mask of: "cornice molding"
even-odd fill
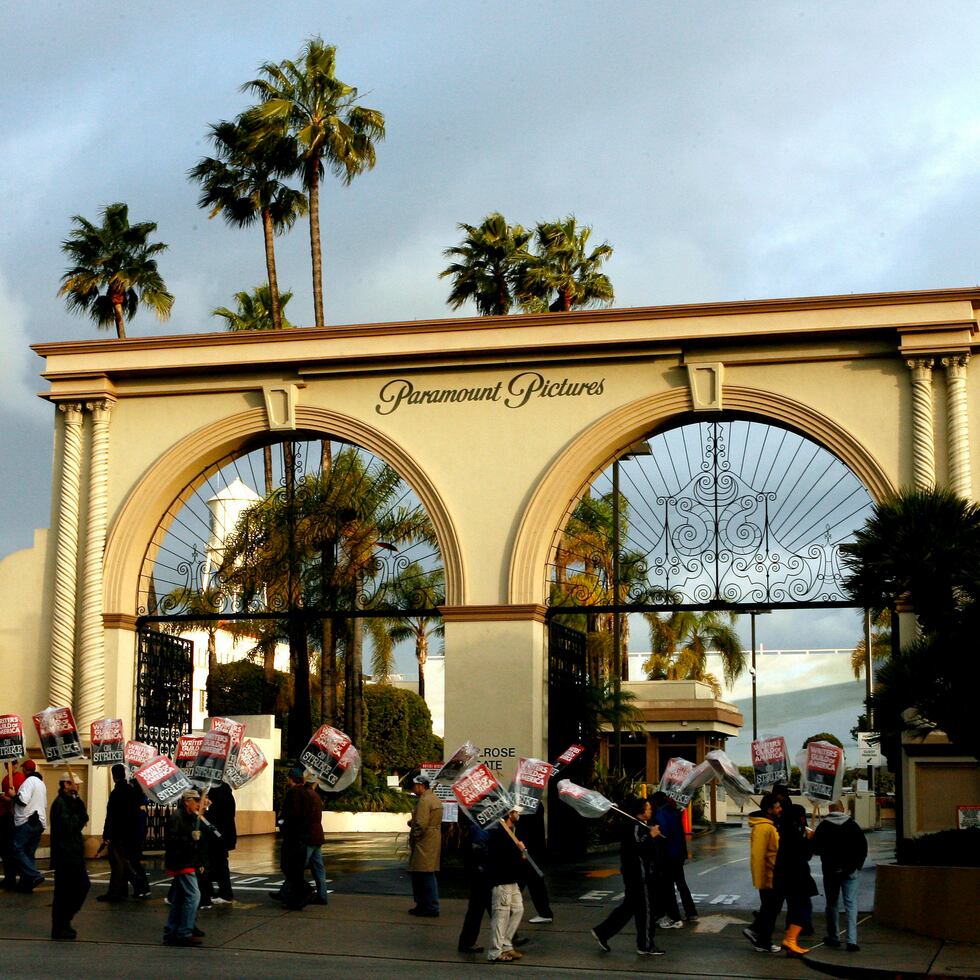
[[[480,622],[503,621],[532,621],[542,623],[546,621],[546,607],[541,604],[498,605],[439,606],[444,622]]]

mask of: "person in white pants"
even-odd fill
[[[493,885],[491,897],[491,943],[488,950],[488,960],[492,962],[508,962],[522,958],[523,954],[514,949],[513,940],[523,915],[523,904],[520,885],[526,853],[525,845],[511,836],[503,826],[497,826],[489,833],[488,848],[488,867],[490,879]],[[515,808],[502,820],[512,832],[519,819],[520,811]]]

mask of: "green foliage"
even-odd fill
[[[980,828],[970,828],[962,830],[954,829],[925,835],[915,838],[905,838],[897,842],[896,853],[897,863],[903,865],[952,867],[980,867]]]
[[[263,668],[247,660],[243,660],[232,663],[217,665],[211,673],[211,701],[207,707],[211,716],[265,713],[270,702],[275,705],[274,713],[279,716],[288,709],[292,694],[292,679],[289,674],[279,671],[275,672],[271,690],[265,679]]]
[[[843,744],[834,734],[824,732],[809,736],[803,743],[804,750],[811,742],[818,741],[827,742],[838,747],[843,749]]]
[[[280,323],[276,324],[276,314],[274,309],[271,288],[267,285],[255,286],[251,291],[238,291],[234,296],[236,308],[219,307],[212,310],[212,315],[224,319],[228,330],[235,332],[259,330],[288,329],[295,326],[283,317],[282,311],[294,295],[289,291],[279,294],[280,311],[279,315]]]
[[[323,800],[324,810],[346,812],[381,812],[410,813],[416,801],[416,796],[401,790],[389,788],[384,781],[384,776],[365,769],[362,773],[362,787],[353,785],[340,793],[332,793],[320,794]]]
[[[432,732],[431,715],[425,701],[412,691],[399,689],[386,685],[372,685],[364,689],[364,701],[367,718],[366,734],[363,755],[365,767],[382,772],[405,772],[418,767],[422,762],[441,760],[441,745],[437,749]]]

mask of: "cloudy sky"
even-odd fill
[[[238,89],[264,61],[293,57],[313,33],[338,46],[338,76],[361,89],[365,103],[386,113],[387,133],[375,170],[346,187],[328,182],[322,200],[327,321],[349,323],[446,317],[443,248],[458,241],[457,222],[478,222],[493,209],[524,225],[573,212],[616,248],[608,268],[620,306],[974,285],[979,280],[980,10],[974,0],[938,2],[578,2],[308,2],[252,3],[68,3],[8,4],[1,46],[5,76],[0,99],[0,456],[6,462],[0,514],[0,556],[30,543],[32,527],[48,526],[52,410],[35,397],[41,363],[27,348],[33,342],[95,336],[93,323],[68,313],[56,293],[65,262],[59,247],[76,212],[94,219],[108,202],[127,201],[132,220],[156,220],[159,239],[170,244],[159,265],[177,301],[167,326],[142,313],[129,328],[132,335],[216,330],[210,311],[264,277],[260,232],[232,230],[200,210],[185,171],[207,153],[207,124],[235,116],[248,102]],[[305,223],[279,243],[280,280],[296,294],[288,315],[299,325],[312,322]],[[830,636],[813,640],[822,647],[843,642]]]

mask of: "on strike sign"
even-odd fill
[[[77,759],[85,759],[77,728],[70,707],[50,707],[32,716],[38,734],[45,760],[49,762],[69,761]]]
[[[813,802],[830,802],[838,799],[841,793],[843,773],[843,750],[830,743],[817,741],[808,743],[801,788],[804,795]]]
[[[549,779],[554,771],[554,767],[549,763],[539,759],[527,758],[521,758],[518,767],[514,782],[514,791],[516,795],[516,801],[523,811],[529,814],[537,813]]]
[[[183,735],[178,738],[178,743],[174,761],[190,778],[193,773],[193,769],[205,737],[196,735]]]
[[[299,761],[306,770],[314,774],[319,782],[328,789],[334,786],[346,771],[352,758],[348,751],[352,745],[351,740],[346,734],[328,725],[323,725],[316,732],[301,755]]]
[[[452,789],[457,801],[471,819],[481,828],[487,829],[505,816],[514,806],[512,799],[485,765],[481,764],[469,770],[453,784]]]
[[[755,787],[758,792],[777,783],[788,784],[790,776],[790,763],[785,740],[782,736],[752,741],[751,752]]]
[[[158,756],[138,770],[135,775],[138,782],[143,788],[147,796],[160,805],[166,806],[178,800],[186,790],[193,788],[187,776],[165,756]]]
[[[124,754],[124,760],[129,777],[132,778],[140,768],[157,757],[158,753],[156,747],[142,742],[131,740],[125,743]]]
[[[212,730],[204,736],[196,759],[191,777],[195,784],[208,788],[219,785],[223,780],[231,752],[231,737],[228,733]]]
[[[124,759],[124,745],[123,724],[121,719],[107,719],[91,723],[90,734],[92,758],[93,766],[104,766],[122,763]]]
[[[17,715],[9,714],[0,716],[0,760],[8,760],[19,759],[26,755],[24,742],[23,725],[21,718]]]

